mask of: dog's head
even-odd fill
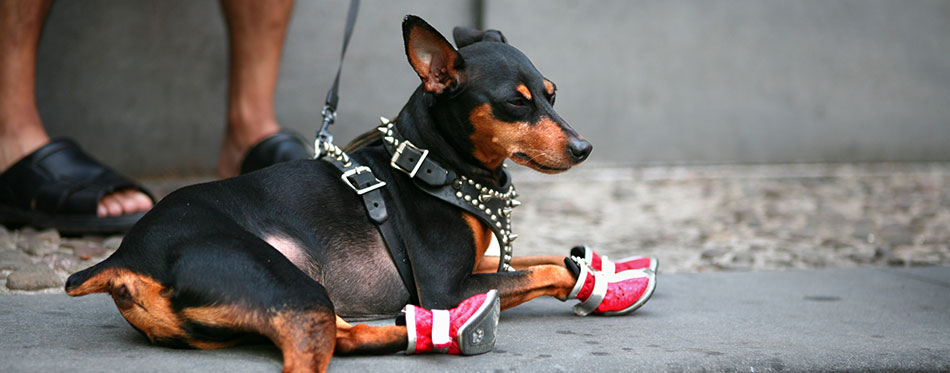
[[[465,140],[475,160],[490,169],[497,169],[506,158],[544,173],[556,173],[564,171],[586,159],[592,150],[592,145],[570,127],[554,110],[556,85],[544,77],[524,54],[508,44],[506,38],[497,30],[482,31],[458,27],[454,29],[454,38],[459,49],[454,48],[441,34],[419,17],[409,15],[403,20],[403,33],[406,53],[410,63],[422,80],[422,89],[435,96],[439,118],[448,118],[455,123],[446,125],[462,125],[460,132],[468,135]]]

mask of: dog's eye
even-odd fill
[[[508,103],[509,104],[516,107],[523,107],[528,106],[530,102],[526,99],[523,97],[518,97],[509,100]]]

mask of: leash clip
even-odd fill
[[[336,112],[334,108],[329,105],[325,105],[322,110],[321,113],[323,120],[321,128],[317,133],[314,143],[314,159],[318,159],[326,153],[326,146],[331,145],[333,141],[333,137],[329,130],[330,125],[336,122]]]

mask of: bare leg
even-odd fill
[[[50,141],[43,127],[35,102],[35,90],[36,50],[43,23],[51,5],[50,0],[0,0],[0,171],[5,170],[17,161]],[[97,211],[98,217],[115,216],[148,210],[152,205],[151,200],[143,193],[136,191],[120,191],[106,195],[100,202]]]
[[[264,1],[250,0],[222,0],[221,4],[228,25],[230,44],[229,61],[230,65],[228,99],[228,119],[226,135],[221,148],[217,170],[218,176],[223,178],[237,176],[244,156],[250,147],[279,131],[274,108],[274,97],[283,43],[293,6],[293,0]]]

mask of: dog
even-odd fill
[[[553,110],[557,87],[499,32],[457,28],[453,32],[458,50],[421,18],[407,15],[402,25],[406,56],[422,82],[396,117],[356,140],[345,152],[337,148],[324,160],[294,160],[234,178],[185,187],[166,196],[129,231],[117,251],[103,262],[69,276],[65,288],[72,297],[101,291],[110,294],[123,317],[154,344],[206,349],[227,347],[255,337],[267,337],[282,351],[285,371],[325,371],[333,354],[397,352],[475,354],[492,350],[499,312],[540,296],[581,300],[573,309],[579,314],[626,314],[641,306],[654,293],[656,261],[650,258],[612,262],[585,247],[574,247],[569,256],[510,257],[514,239],[508,216],[519,203],[504,163],[506,159],[544,173],[560,173],[587,159],[593,147]],[[345,321],[398,316],[396,325],[374,327]],[[494,237],[502,250],[498,257],[484,255]]]

